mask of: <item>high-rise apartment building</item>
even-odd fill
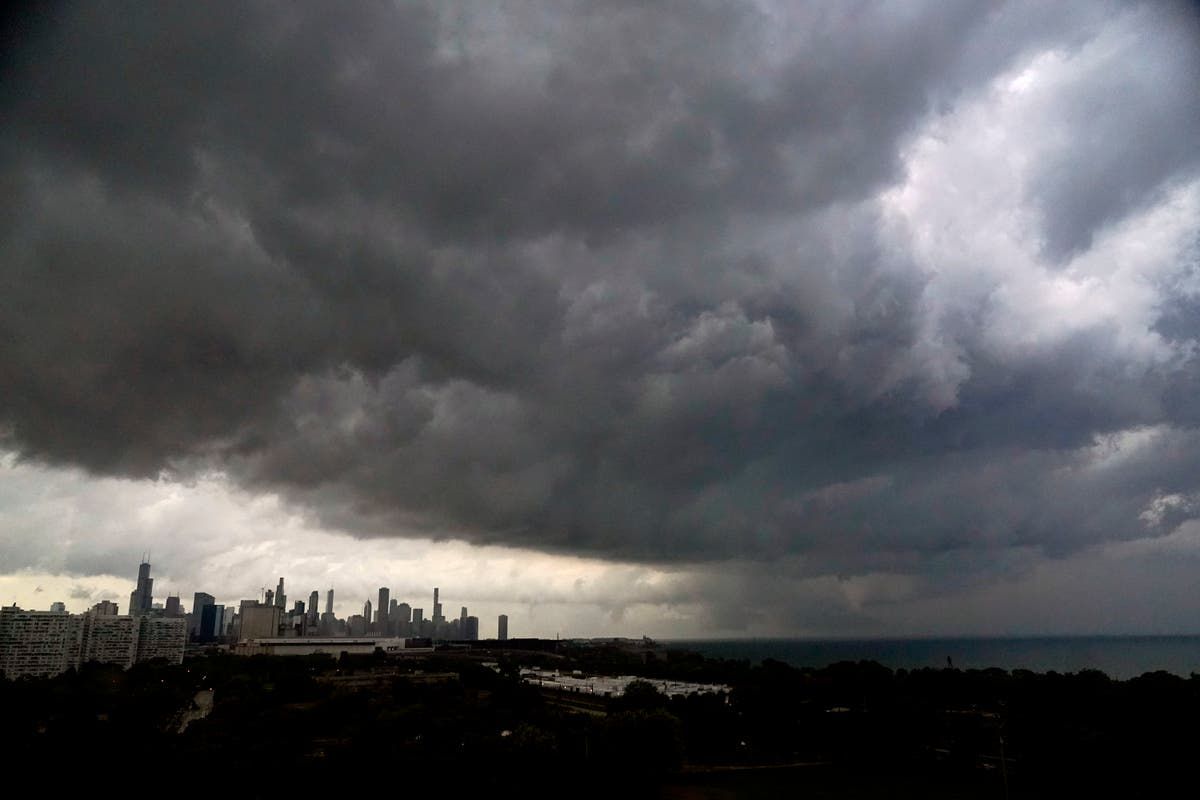
[[[59,674],[78,663],[81,634],[81,621],[78,616],[48,611],[26,611],[14,606],[0,608],[0,672],[7,678],[12,679],[23,676],[47,677]]]
[[[127,670],[136,660],[140,618],[127,615],[104,614],[94,611],[82,616],[82,638],[80,648],[80,662],[94,662],[118,665]]]
[[[156,617],[143,615],[138,621],[137,649],[136,661],[141,662],[161,658],[173,664],[182,663],[187,640],[187,623],[183,618]]]

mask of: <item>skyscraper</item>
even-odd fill
[[[180,599],[178,595],[169,595],[165,604],[165,615],[168,617],[179,617],[183,616],[180,605]]]
[[[152,590],[153,580],[150,576],[151,564],[143,561],[139,566],[137,584],[136,589],[131,593],[129,613],[135,616],[151,612],[153,601]]]
[[[497,639],[501,641],[506,641],[508,638],[508,619],[507,615],[500,614],[498,618],[498,630]]]
[[[309,595],[308,611],[311,622],[315,625],[318,618],[319,610],[319,593],[315,590]]]
[[[331,587],[327,592],[326,605],[325,609],[325,613],[329,614],[333,614],[334,591]]]
[[[370,623],[372,619],[372,602],[368,599],[365,603],[364,607],[363,616],[366,620],[366,624],[369,628]]]
[[[378,629],[380,634],[387,635],[389,631],[389,600],[390,590],[386,587],[380,587],[378,595]]]
[[[191,636],[199,636],[205,607],[213,605],[216,602],[214,596],[203,592],[194,593],[191,617],[190,632]]]
[[[280,576],[275,595],[275,606],[282,609],[286,608],[286,595],[284,589],[284,578]]]

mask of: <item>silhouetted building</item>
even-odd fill
[[[254,601],[243,600],[239,609],[238,639],[274,638],[278,636],[281,617],[281,610],[276,606]]]
[[[135,616],[151,612],[153,604],[152,590],[153,580],[150,576],[151,565],[147,562],[142,562],[139,566],[137,584],[135,589],[130,596],[129,614]]]
[[[203,607],[197,637],[200,641],[209,642],[223,635],[224,606],[219,604],[209,604]]]
[[[286,608],[286,595],[284,591],[284,578],[281,576],[279,580],[275,594],[275,600],[274,604],[279,608],[282,609]]]
[[[180,598],[176,595],[169,595],[165,603],[165,615],[169,617],[182,617],[183,615],[180,603]]]
[[[91,612],[98,615],[107,616],[115,616],[119,614],[119,607],[115,602],[104,600],[97,603],[92,607]]]
[[[389,600],[390,590],[386,587],[380,587],[378,594],[378,630],[380,634],[387,635],[389,628]]]
[[[214,605],[215,599],[212,595],[202,592],[196,592],[194,595],[191,613],[190,635],[195,636],[199,636],[204,607]]]
[[[477,641],[479,637],[479,621],[477,617],[473,616],[467,616],[465,620],[461,620],[461,635],[463,639],[470,641]]]
[[[331,587],[327,592],[325,612],[327,614],[333,614],[334,591]]]
[[[60,601],[52,602],[49,610],[54,613],[66,613],[66,608],[64,603]]]
[[[508,638],[508,616],[503,614],[498,616],[498,626],[497,639],[501,641],[506,641]]]

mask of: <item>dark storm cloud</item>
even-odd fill
[[[1196,175],[1199,135],[1193,17],[1181,7],[1065,6],[1052,22],[1031,23],[1045,8],[977,4],[779,8],[729,4],[512,4],[440,4],[65,6],[28,32],[4,63],[0,228],[0,414],[9,446],[31,459],[136,477],[215,464],[249,487],[280,490],[334,526],[366,535],[427,534],[647,561],[799,557],[794,574],[947,571],[1004,562],[941,557],[1028,548],[1063,554],[1102,540],[1154,535],[1197,513],[1192,400],[1194,315],[1168,307],[1169,341],[1149,356],[1126,341],[1151,325],[1113,315],[1014,349],[996,345],[1024,333],[1005,315],[1039,300],[1038,291],[954,277],[966,255],[929,266],[900,236],[881,196],[916,175],[906,157],[928,126],[984,102],[997,78],[1040,54],[1072,73],[1025,117],[1031,176],[1020,188],[1040,226],[1031,233],[1059,267]],[[1113,435],[1126,455],[1110,464],[1097,450]]]

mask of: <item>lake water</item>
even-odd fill
[[[714,658],[747,659],[757,663],[769,657],[799,667],[823,667],[839,661],[872,660],[893,669],[935,668],[946,667],[948,657],[959,669],[981,669],[996,667],[1007,670],[1026,669],[1038,672],[1075,672],[1085,669],[1098,669],[1114,678],[1125,679],[1160,669],[1185,677],[1194,672],[1200,673],[1200,636],[1110,636],[1103,637],[955,638],[846,640],[785,639],[705,640],[670,641],[667,645],[684,647]]]

